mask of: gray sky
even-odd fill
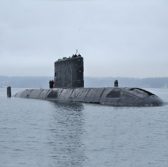
[[[41,76],[46,75],[53,76],[53,62],[59,58],[71,56],[77,48],[84,58],[85,64],[85,76],[100,76],[143,77],[160,77],[168,76],[168,0],[75,0],[0,0],[0,75],[18,76],[29,75],[39,75]]]

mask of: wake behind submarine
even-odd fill
[[[91,103],[104,105],[117,106],[145,106],[161,106],[163,103],[159,97],[154,94],[150,92],[140,88],[136,88],[118,87],[118,81],[115,81],[114,87],[94,88],[84,88],[84,67],[83,58],[80,54],[76,54],[71,57],[67,58],[59,59],[54,63],[54,80],[49,81],[49,85],[50,89],[27,89],[23,91],[16,93],[14,97],[26,98],[39,99],[52,101],[63,102],[74,102]]]

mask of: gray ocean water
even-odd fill
[[[71,104],[55,103],[47,101],[13,98],[10,99],[6,98],[6,89],[0,89],[0,167],[168,167],[168,105],[166,104],[161,107],[143,107],[139,108],[133,107],[114,107],[86,104],[75,103]],[[151,91],[159,95],[167,104],[168,100],[168,89],[151,89]],[[14,92],[19,91],[16,88]]]

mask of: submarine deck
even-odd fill
[[[113,87],[109,88],[70,88],[62,89],[64,88],[43,89],[27,89],[23,91],[19,92],[15,94],[15,97],[27,98],[38,99],[54,101],[73,102],[93,103],[98,104],[116,106],[159,106],[163,104],[162,100],[157,96],[152,93],[140,88],[120,88]]]

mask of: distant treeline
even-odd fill
[[[85,87],[111,87],[116,79],[119,81],[119,86],[124,87],[133,87],[152,88],[168,88],[168,77],[162,78],[145,78],[141,79],[137,78],[126,78],[120,77],[116,78],[112,77],[102,77],[98,78],[90,77],[85,77]],[[53,78],[51,77],[14,77],[0,76],[0,88],[5,87],[9,85],[16,88],[48,88],[48,82]]]
[[[5,87],[9,85],[15,88],[48,88],[48,81],[52,79],[52,77],[38,77],[40,76],[34,77],[29,76],[31,77],[29,77],[25,76],[27,77],[22,76],[16,77],[12,77],[0,76],[0,87]]]
[[[110,87],[114,85],[114,81],[117,80],[119,81],[119,86],[124,87],[134,87],[151,88],[168,88],[168,77],[162,78],[145,78],[141,79],[137,78],[127,78],[121,77],[115,78],[111,77],[103,78],[96,78],[86,77],[85,80],[85,86],[88,87],[100,87],[105,86]]]

